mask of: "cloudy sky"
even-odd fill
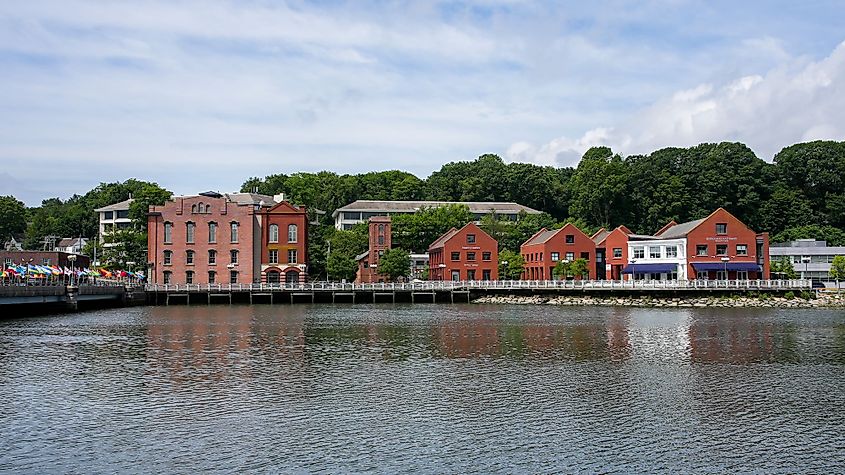
[[[86,192],[99,182],[136,178],[156,181],[180,195],[206,190],[234,191],[250,176],[328,169],[340,172],[403,169],[424,177],[448,161],[472,159],[483,153],[496,153],[508,160],[570,167],[590,145],[605,144],[625,155],[709,141],[744,141],[767,161],[785,145],[811,139],[845,140],[845,6],[841,1],[653,1],[649,2],[411,1],[134,0],[7,0],[0,5],[0,195],[12,194],[33,206],[45,198]]]

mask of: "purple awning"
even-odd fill
[[[637,274],[660,273],[671,273],[677,271],[677,264],[655,263],[653,264],[630,264],[625,267],[622,272],[624,274]]]

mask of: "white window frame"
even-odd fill
[[[295,224],[289,224],[288,227],[288,238],[287,242],[290,243],[297,243],[298,241],[298,226]]]
[[[271,243],[278,243],[279,239],[279,228],[277,224],[272,224],[269,226],[268,237],[268,242]]]

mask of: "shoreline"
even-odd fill
[[[823,295],[808,299],[797,296],[793,298],[779,297],[750,297],[744,296],[722,297],[696,297],[692,298],[678,297],[669,298],[641,297],[612,297],[578,296],[545,296],[541,295],[521,296],[517,295],[495,296],[485,296],[472,300],[473,304],[551,305],[564,306],[612,306],[662,308],[845,308],[845,294],[833,295]]]

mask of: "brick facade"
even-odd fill
[[[377,272],[379,259],[387,249],[391,249],[392,243],[392,231],[391,218],[386,216],[377,216],[368,219],[368,229],[369,243],[368,250],[364,255],[358,256],[358,269],[356,277],[356,283],[368,283],[385,282],[389,280]]]
[[[498,280],[498,242],[474,223],[470,223],[459,230],[453,228],[438,239],[429,248],[430,280],[436,281],[451,280]]]
[[[66,252],[52,251],[10,251],[0,250],[0,264],[4,269],[9,262],[12,265],[25,265],[27,264],[65,267],[77,269],[90,267],[90,257],[82,255],[76,255],[76,261],[72,263],[67,259],[71,254]]]
[[[708,263],[715,264],[722,262],[721,258],[728,258],[727,265],[738,263],[754,263],[762,266],[762,272],[748,272],[748,279],[770,279],[770,272],[768,255],[769,249],[769,233],[757,233],[750,228],[723,208],[719,208],[686,233],[687,243],[687,250],[688,274],[691,279],[697,276],[696,264]],[[706,272],[709,279],[715,279],[718,271],[710,270]],[[728,279],[737,279],[737,271],[728,270]],[[671,231],[671,226],[661,235]],[[702,254],[705,245],[707,254]]]
[[[561,261],[573,261],[582,257],[587,263],[589,279],[594,279],[596,274],[595,262],[596,254],[596,246],[592,238],[584,233],[573,224],[567,223],[564,227],[554,230],[542,229],[522,244],[520,251],[524,261],[524,270],[521,278],[528,280],[554,280],[553,268]],[[575,279],[581,279],[580,275]]]
[[[150,271],[149,282],[154,283],[249,283],[260,282],[261,231],[258,212],[272,202],[271,196],[243,194],[227,195],[211,194],[206,195],[178,197],[160,206],[151,206],[148,215],[148,256]],[[192,240],[188,235],[192,225]]]
[[[305,207],[292,205],[285,200],[270,208],[259,211],[261,227],[261,249],[260,276],[261,282],[271,283],[288,282],[305,282],[307,275],[307,247],[308,225],[307,213]]]

